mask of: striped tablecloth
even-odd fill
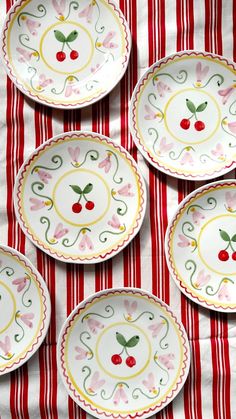
[[[1,419],[18,418],[23,419],[44,418],[85,418],[86,414],[69,398],[59,377],[56,362],[56,350],[57,338],[62,324],[74,307],[86,296],[101,289],[125,285],[139,287],[149,290],[169,304],[180,316],[189,336],[192,353],[192,361],[189,377],[183,390],[172,404],[157,415],[157,418],[180,419],[236,419],[236,413],[236,315],[225,315],[208,311],[191,302],[181,294],[169,276],[164,255],[164,237],[168,221],[177,205],[185,195],[197,187],[197,183],[180,181],[164,175],[146,164],[134,145],[128,129],[128,110],[130,97],[136,83],[147,67],[156,60],[175,51],[192,48],[219,53],[236,60],[236,0],[120,0],[119,4],[127,19],[133,36],[133,46],[129,68],[121,82],[105,99],[81,111],[58,111],[36,104],[21,94],[7,77],[1,64],[0,74],[0,242],[16,248],[30,259],[44,277],[50,291],[52,304],[52,316],[48,336],[37,354],[25,365],[15,372],[0,378],[0,415]],[[74,129],[79,130],[87,129],[105,134],[124,146],[137,160],[148,186],[148,203],[146,217],[140,233],[124,251],[113,259],[95,266],[76,266],[59,263],[36,249],[24,235],[17,224],[13,208],[13,186],[17,172],[24,160],[35,148],[54,135]],[[0,0],[1,25],[7,9],[13,4],[13,0]],[[226,177],[235,177],[235,173],[230,172]]]

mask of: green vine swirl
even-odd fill
[[[41,15],[39,16],[33,14],[28,12],[24,12],[20,13],[17,19],[18,25],[21,26],[21,24],[20,20],[21,16],[28,16],[38,19],[40,19],[46,16],[47,12],[47,11],[43,4],[39,4],[41,5],[38,5],[37,9],[40,14],[41,12]]]
[[[12,359],[15,355],[16,354],[11,354],[11,356],[9,357],[5,357],[2,355],[0,355],[0,359],[2,359],[6,361],[8,361]]]
[[[198,89],[202,89],[206,87],[212,80],[212,79],[216,77],[220,79],[217,82],[217,86],[219,87],[223,84],[224,80],[224,77],[220,74],[217,73],[217,74],[212,75],[204,85],[198,86],[194,84],[194,87]]]
[[[191,252],[193,253],[196,250],[197,246],[197,240],[192,236],[188,234],[193,232],[195,228],[192,223],[191,223],[187,221],[183,223],[182,228],[182,232],[184,236],[190,239],[191,239],[194,244],[193,249]],[[186,227],[187,233],[185,230]]]
[[[228,132],[224,127],[224,122],[227,118],[228,117],[224,117],[221,122],[221,127],[223,131],[227,134],[231,136],[235,139],[236,139],[236,136],[233,134]],[[229,143],[229,147],[231,148],[235,148],[236,146],[235,144],[233,147],[231,143]]]
[[[105,28],[105,26],[100,26],[102,27],[98,28],[98,23],[100,19],[101,13],[100,9],[96,0],[95,1],[95,3],[97,7],[98,11],[98,16],[97,20],[95,24],[95,28],[96,32],[100,34],[104,32]]]
[[[123,203],[121,204],[125,207],[123,209],[119,207],[117,209],[117,214],[122,216],[126,214],[128,210],[128,206],[127,205],[123,200],[115,198],[115,191],[113,188],[111,191],[111,196],[113,200],[119,203]]]
[[[87,381],[88,379],[91,375],[91,368],[89,366],[85,366],[82,368],[82,372],[85,373],[86,373],[87,370],[88,372],[88,373],[84,379],[83,383],[83,387],[86,394],[90,396],[94,396],[98,394],[97,393],[89,392],[87,388]]]
[[[159,345],[161,349],[166,349],[170,346],[169,345],[168,343],[162,344],[162,343],[167,336],[169,332],[169,324],[168,319],[161,315],[159,316],[162,318],[166,325],[166,331],[164,335],[160,340]]]
[[[56,165],[58,166],[54,167],[51,167],[39,165],[36,166],[32,169],[31,174],[35,173],[37,170],[42,169],[52,171],[57,170],[61,167],[63,163],[63,159],[59,155],[55,155],[51,158],[51,162]]]
[[[153,84],[155,87],[155,83],[159,77],[163,76],[167,76],[169,77],[175,82],[179,84],[184,84],[186,82],[188,75],[187,71],[185,70],[180,70],[176,78],[171,75],[172,74],[166,73],[156,73],[154,77],[153,78]]]
[[[86,340],[90,340],[91,338],[91,334],[90,336],[89,332],[85,331],[81,333],[79,338],[81,343],[86,347],[87,350],[88,348],[88,355],[87,359],[90,360],[94,357],[94,353],[90,347],[84,342],[83,338],[85,337]]]
[[[187,260],[185,264],[185,267],[187,271],[190,271],[190,278],[189,278],[191,285],[194,289],[200,289],[194,285],[193,281],[193,277],[196,271],[196,265],[195,261],[194,261],[190,259],[191,260]]]
[[[149,399],[155,399],[159,396],[160,392],[160,388],[157,389],[157,393],[153,396],[149,396],[151,395],[145,393],[139,388],[135,388],[132,393],[133,400],[134,398],[135,400],[139,398],[139,395],[136,393],[139,393]]]
[[[149,104],[153,107],[161,114],[161,118],[159,122],[160,124],[164,118],[164,114],[162,110],[158,107],[157,108],[156,104],[152,101],[153,97],[156,102],[158,98],[157,98],[156,94],[152,93],[151,92],[148,96],[148,100]]]
[[[92,231],[88,228],[84,228],[84,227],[80,229],[74,241],[71,244],[68,238],[64,238],[62,241],[62,245],[65,247],[70,247],[74,246],[78,239],[81,233],[87,231],[91,232]]]
[[[217,200],[213,197],[209,197],[207,200],[207,202],[209,205],[213,205],[213,207],[209,208],[205,208],[200,205],[196,204],[190,205],[187,210],[187,214],[189,214],[189,212],[190,212],[192,208],[198,208],[205,211],[210,211],[216,208],[217,204]]]
[[[15,315],[15,320],[16,324],[20,327],[21,331],[21,334],[18,333],[14,335],[14,338],[17,343],[18,343],[24,338],[25,334],[24,328],[22,326],[18,321],[17,319],[20,312],[20,310],[18,310]]]
[[[229,108],[229,111],[231,115],[235,116],[236,114],[236,106],[234,111],[232,111],[232,109],[235,104],[236,104],[236,100],[234,100],[231,104]]]
[[[104,310],[107,314],[108,315],[103,315],[98,313],[92,312],[87,313],[82,319],[81,321],[83,324],[84,320],[89,320],[87,319],[91,316],[96,316],[100,318],[107,319],[111,318],[114,314],[115,313],[114,309],[111,305],[107,305]]]
[[[55,245],[56,243],[57,242],[52,242],[48,237],[48,233],[50,229],[51,224],[49,218],[48,218],[44,216],[43,215],[40,219],[40,223],[44,225],[45,224],[47,225],[45,233],[45,238],[48,244],[49,243],[51,245]]]
[[[147,314],[148,316],[149,314],[149,318],[147,318],[151,321],[153,320],[155,316],[154,315],[152,312],[148,311],[145,311],[143,312],[139,315],[135,318],[137,319],[130,320],[126,317],[128,316],[123,315],[126,321],[130,323],[133,323],[139,320],[142,316]]]
[[[178,160],[180,158],[184,151],[188,151],[189,152],[191,150],[195,152],[195,149],[191,146],[187,146],[189,147],[184,147],[176,157],[176,155],[175,151],[171,150],[173,151],[170,151],[169,156],[172,160]]]
[[[154,128],[152,127],[148,129],[148,133],[151,137],[154,133],[156,137],[152,146],[153,150],[156,155],[158,155],[158,152],[155,150],[156,144],[159,138],[159,136],[158,131]]]
[[[39,92],[39,90],[34,87],[33,81],[35,76],[36,76],[37,72],[36,68],[32,67],[28,67],[28,73],[33,75],[30,78],[30,84],[32,88],[35,92]],[[45,90],[43,89],[40,91],[42,92]]]
[[[118,382],[115,386],[112,392],[109,396],[106,396],[106,391],[103,389],[102,388],[101,395],[102,399],[104,400],[108,400],[112,399],[112,398],[114,395],[117,388],[117,387],[122,386],[126,386],[124,387],[129,388],[129,385],[125,382]]]
[[[25,272],[25,277],[28,279],[29,283],[26,289],[23,294],[21,299],[22,303],[25,306],[23,307],[29,308],[32,304],[32,300],[30,299],[28,299],[26,303],[25,299],[26,295],[29,290],[31,286],[31,277],[26,273]]]
[[[69,10],[67,15],[64,19],[65,21],[69,18],[71,11],[73,5],[73,10],[75,10],[75,11],[79,9],[79,5],[77,1],[71,1],[69,5]],[[60,21],[61,19],[56,17],[56,19]]]
[[[89,150],[86,154],[83,161],[81,161],[83,162],[79,164],[77,163],[72,163],[71,161],[71,164],[73,167],[80,168],[85,164],[89,155],[90,155],[91,162],[92,161],[97,161],[99,157],[99,152],[96,150]]]
[[[5,271],[6,271],[6,275],[9,277],[13,275],[15,271],[14,270],[13,268],[6,266],[8,267],[5,267],[0,270],[0,274],[4,272]]]
[[[209,285],[206,287],[206,291],[207,295],[212,296],[216,295],[218,293],[223,282],[227,281],[228,283],[228,281],[232,283],[233,285],[234,283],[234,281],[229,278],[225,277],[220,281],[220,283],[217,289],[216,290],[215,292],[214,289],[211,285]]]
[[[40,56],[39,52],[35,49],[31,47],[30,47],[26,44],[23,42],[28,42],[30,41],[30,37],[26,34],[23,34],[19,35],[19,41],[21,45],[31,51],[33,51],[33,55],[36,57],[36,61],[39,61],[40,60]],[[30,66],[29,68],[31,68]]]
[[[159,364],[159,362],[157,362],[158,357],[158,353],[156,350],[156,353],[154,355],[154,361],[159,368],[163,371],[164,371],[167,377],[166,376],[166,381],[163,382],[163,378],[161,378],[159,382],[161,386],[166,386],[169,380],[169,375],[168,371]]]
[[[113,181],[117,184],[121,184],[123,181],[123,177],[121,177],[118,179],[116,179],[116,176],[119,169],[119,161],[116,154],[114,152],[110,150],[106,150],[108,154],[109,153],[115,158],[116,164],[116,168],[115,172],[113,176]]]
[[[126,227],[124,223],[123,225],[123,230],[122,230],[119,232],[115,232],[108,230],[104,231],[99,235],[99,239],[101,243],[105,243],[107,241],[107,237],[103,237],[103,236],[108,234],[115,235],[119,235],[123,234],[126,230]]]
[[[67,83],[71,78],[72,77],[73,77],[73,82],[74,80],[74,79],[79,82],[79,79],[75,76],[73,75],[74,76],[69,75],[71,76],[68,76],[65,80],[62,90],[58,91],[57,92],[56,88],[52,88],[51,91],[51,93],[58,95],[61,95],[65,90]]]
[[[207,163],[207,159],[208,159],[214,162],[219,163],[221,162],[221,160],[219,159],[215,159],[211,157],[212,156],[205,154],[201,154],[203,155],[200,155],[199,159],[202,164],[203,164]],[[222,162],[223,160],[224,161],[223,159]]]
[[[50,206],[48,206],[48,210],[51,210],[53,206],[53,200],[49,197],[45,195],[38,193],[38,191],[42,191],[43,190],[45,185],[41,182],[34,182],[33,184],[32,182],[31,188],[32,192],[37,196],[41,198],[43,198],[50,202]],[[36,189],[37,187],[37,191]]]

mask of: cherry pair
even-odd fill
[[[227,250],[222,250],[218,253],[218,257],[220,261],[227,261],[229,258],[229,252],[228,254]],[[236,251],[234,251],[231,256],[232,258],[232,260],[236,261]]]
[[[58,53],[57,51],[56,58],[59,62],[63,62],[66,58],[66,53],[63,51],[59,51]],[[74,50],[73,49],[70,53],[70,56],[71,60],[76,60],[79,56],[79,55],[78,51]]]
[[[182,129],[187,130],[190,128],[190,120],[185,118],[181,120],[180,125]],[[202,121],[199,120],[194,123],[194,126],[197,131],[201,131],[205,129],[205,125],[203,121]]]
[[[82,206],[79,202],[75,203],[74,203],[72,207],[72,211],[75,213],[79,213],[81,212],[83,207]],[[93,210],[93,209],[95,205],[93,201],[87,201],[85,205],[85,208],[90,211]]]
[[[122,363],[122,357],[118,354],[114,354],[111,358],[111,360],[114,365],[118,365]],[[131,368],[136,365],[136,361],[134,357],[132,356],[128,356],[125,361],[127,366]]]

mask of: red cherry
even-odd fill
[[[82,210],[82,205],[79,203],[75,203],[74,205],[73,203],[72,210],[74,213],[80,213]]]
[[[79,53],[75,50],[72,50],[70,54],[70,58],[73,60],[75,60],[79,57]]]
[[[181,128],[186,130],[189,129],[190,125],[190,123],[189,119],[182,119],[180,123]]]
[[[58,53],[57,51],[56,57],[59,62],[63,62],[66,58],[66,56],[65,52],[61,51],[59,51]]]
[[[204,122],[200,121],[196,121],[194,125],[194,126],[197,131],[201,131],[205,129],[205,125]]]
[[[93,210],[94,206],[95,206],[94,202],[90,201],[88,201],[85,206],[87,210]]]
[[[232,258],[235,262],[236,260],[236,254],[235,250],[232,254]]]
[[[126,362],[127,366],[131,368],[136,365],[136,361],[134,357],[133,356],[129,356],[128,358],[127,356]]]
[[[120,355],[118,354],[114,354],[111,358],[111,360],[114,365],[118,365],[122,363],[122,359]]]
[[[218,255],[219,260],[223,261],[227,261],[229,259],[229,255],[227,251],[225,250],[221,250]]]

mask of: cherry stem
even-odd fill
[[[66,42],[67,47],[72,51],[72,49],[69,44],[70,43]]]
[[[235,249],[233,248],[231,240],[230,239],[226,248],[223,250],[226,250],[230,247],[232,251],[235,251]]]

